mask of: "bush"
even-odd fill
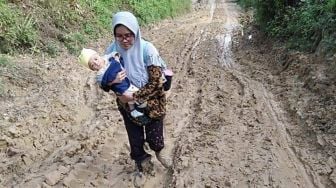
[[[18,10],[14,7],[4,3],[3,1],[0,1],[0,53],[11,53],[16,50],[29,49],[35,46],[38,38],[38,34],[37,30],[35,26],[35,21],[33,15],[29,15],[25,16]]]
[[[0,56],[0,71],[2,71],[2,68],[7,67],[11,64],[11,63],[8,57],[1,55]]]
[[[129,0],[130,6],[134,13],[139,19],[140,24],[146,24],[154,22],[158,20],[163,19],[169,17],[173,17],[189,10],[190,10],[191,6],[191,0],[164,0],[160,1],[152,0]]]
[[[5,56],[1,55],[0,56],[0,76],[1,74],[0,81],[0,95],[1,97],[4,93],[4,86],[3,82],[4,74],[3,76],[4,72],[4,69],[11,68],[12,66],[12,64],[9,58]]]
[[[290,48],[297,49],[305,51],[314,52],[319,45],[326,45],[325,51],[335,51],[336,14],[327,10],[332,10],[329,4],[321,3],[307,2],[302,4],[297,8],[288,7],[285,14],[280,15],[269,23],[266,30],[275,37],[286,38],[288,39],[288,45]]]
[[[89,14],[88,10],[93,12],[93,18],[92,22],[87,22],[92,26],[86,25],[87,29],[91,27],[98,29],[99,33],[103,34],[107,34],[107,31],[109,34],[111,27],[111,17],[113,12],[115,12],[121,8],[123,4],[123,0],[113,0],[115,1],[107,0],[91,0],[87,1],[83,1],[85,4],[86,8],[86,13]],[[85,32],[90,33],[89,30],[85,30],[87,31]]]
[[[82,44],[88,43],[86,42],[88,41],[80,32],[76,32],[74,33],[70,33],[65,36],[65,40],[64,43],[67,48],[68,49],[70,53],[74,53],[78,52],[81,48]]]
[[[240,0],[240,2],[244,7],[253,6],[255,10],[255,19],[260,28],[269,35],[284,41],[287,42],[289,48],[312,52],[315,52],[317,48],[322,46],[323,51],[333,54],[336,50],[336,41],[335,37],[336,25],[336,0],[328,0],[322,1],[308,0],[304,1],[294,0],[267,0],[263,1],[251,0]]]
[[[240,6],[246,9],[254,6],[254,0],[239,0],[237,1]]]

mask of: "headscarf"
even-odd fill
[[[119,24],[123,25],[135,34],[135,38],[133,46],[127,50],[125,50],[120,46],[118,41],[115,39],[116,51],[120,53],[123,59],[125,64],[124,66],[126,70],[127,76],[132,83],[139,88],[143,87],[144,85],[148,83],[148,75],[143,58],[143,48],[141,44],[144,41],[142,40],[139,25],[136,17],[132,13],[122,11],[124,12],[119,12],[114,15],[112,19],[112,28],[114,33],[115,27]]]

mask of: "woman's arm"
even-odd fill
[[[157,92],[161,92],[162,88],[162,74],[161,67],[152,65],[147,67],[149,79],[147,84],[138,91],[133,94],[133,98],[136,100],[140,101],[139,102],[143,101],[147,101],[150,97],[155,95]]]
[[[146,44],[144,48],[145,52],[144,55],[144,59],[145,63],[147,66],[148,77],[149,77],[148,83],[132,96],[140,102],[146,101],[150,98],[155,95],[157,95],[158,92],[162,92],[163,82],[162,74],[162,69],[166,66],[159,53],[155,46],[150,42],[146,41]]]

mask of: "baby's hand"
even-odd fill
[[[115,79],[114,80],[109,82],[108,85],[110,86],[117,83],[121,83],[126,77],[126,72],[127,71],[123,70],[119,72],[118,72]]]
[[[118,62],[120,62],[120,54],[117,52],[111,52],[112,56],[114,59],[115,60]]]
[[[119,72],[118,71],[115,81],[117,83],[121,83],[126,77],[126,72],[127,71],[123,70]]]

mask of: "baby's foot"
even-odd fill
[[[147,104],[146,102],[140,104],[139,105],[138,103],[136,107],[139,108],[144,108],[148,105]]]
[[[136,110],[132,110],[134,111],[131,111],[131,116],[135,118],[140,117],[138,116],[143,116],[144,114]]]

